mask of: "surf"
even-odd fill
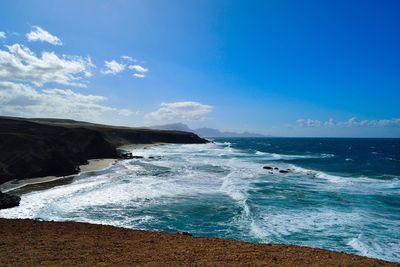
[[[395,247],[399,242],[396,236],[400,229],[397,223],[400,218],[398,206],[400,187],[398,176],[377,170],[371,177],[354,172],[329,172],[324,169],[325,164],[350,164],[344,158],[358,158],[357,154],[344,156],[333,146],[330,151],[312,150],[307,147],[293,151],[278,149],[274,140],[253,139],[247,140],[227,140],[216,140],[212,143],[195,145],[161,145],[138,148],[124,148],[139,158],[119,161],[109,169],[76,177],[71,183],[40,191],[35,191],[22,195],[21,206],[0,211],[0,218],[30,218],[44,220],[66,221],[70,220],[130,228],[171,232],[184,231],[199,236],[212,236],[261,243],[286,243],[337,250],[390,260],[399,261],[399,255]],[[374,237],[367,246],[364,239],[359,237],[360,233]],[[270,166],[273,170],[264,170],[263,166]],[[286,174],[277,170],[288,170]],[[396,158],[396,154],[389,157]]]

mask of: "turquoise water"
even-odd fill
[[[221,138],[210,144],[198,145],[166,145],[133,150],[133,155],[141,155],[146,158],[120,161],[108,170],[83,174],[75,178],[74,183],[23,195],[20,207],[0,211],[0,217],[13,218],[31,218],[47,220],[70,220],[106,224],[130,228],[154,230],[170,232],[185,231],[197,236],[210,236],[261,243],[284,243],[329,249],[400,262],[400,139],[383,139],[249,138],[233,139]],[[263,169],[264,166],[287,170],[287,174]]]

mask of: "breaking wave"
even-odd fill
[[[144,158],[120,161],[108,170],[79,176],[71,183],[40,191],[35,191],[22,195],[21,206],[0,211],[0,218],[27,218],[64,221],[68,220],[111,225],[130,228],[166,231],[187,231],[199,236],[211,236],[257,242],[287,243],[342,251],[400,262],[399,249],[400,243],[398,239],[400,214],[399,207],[400,182],[397,176],[383,179],[345,173],[331,173],[294,164],[296,160],[336,160],[335,153],[294,154],[262,152],[250,146],[246,149],[238,148],[233,141],[194,145],[166,145],[143,148],[130,148],[133,154]],[[268,164],[272,170],[262,169]]]

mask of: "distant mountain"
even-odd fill
[[[260,134],[256,133],[246,132],[241,133],[231,132],[221,132],[220,130],[211,128],[197,128],[199,129],[195,129],[194,132],[195,133],[200,136],[207,137],[268,137],[265,135]]]
[[[194,130],[190,129],[186,124],[180,123],[176,123],[172,124],[168,124],[164,125],[154,126],[149,127],[149,128],[163,130],[180,131],[190,132],[194,132]]]
[[[154,129],[179,131],[192,132],[202,137],[269,137],[266,135],[259,134],[257,133],[245,132],[241,133],[231,132],[223,132],[217,129],[204,127],[204,128],[193,129],[189,128],[186,124],[180,123],[173,123],[175,124],[170,124],[155,126],[151,126],[150,128]]]

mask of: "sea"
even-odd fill
[[[0,218],[30,218],[40,220],[73,221],[112,225],[119,227],[167,232],[187,232],[197,236],[215,237],[259,243],[291,244],[351,253],[400,263],[400,139],[292,138],[214,138],[211,143],[184,145],[173,144],[145,147],[137,149],[129,148],[135,156],[144,156],[139,159],[121,160],[108,169],[78,175],[70,183],[22,194],[21,206],[0,211]]]

